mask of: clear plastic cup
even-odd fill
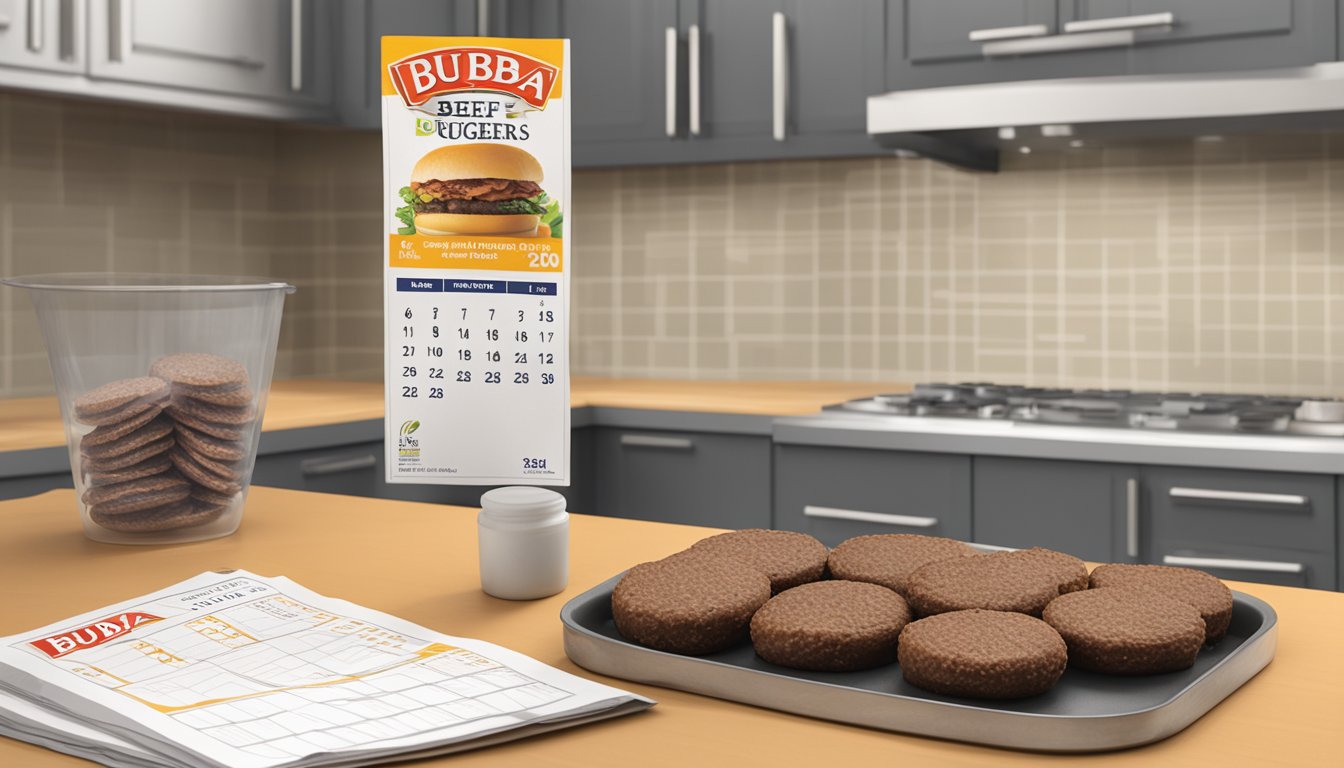
[[[295,287],[263,278],[137,274],[80,273],[24,276],[0,281],[24,289],[34,305],[45,341],[65,429],[79,510],[86,535],[96,541],[127,544],[160,544],[202,540],[229,535],[239,527],[256,456],[261,424],[274,365],[284,299]],[[89,393],[114,382],[149,377],[151,365],[163,357],[196,352],[178,367],[174,376],[162,376],[167,386],[126,403]],[[247,380],[240,386],[237,364],[219,364],[219,357],[240,364]],[[159,387],[158,383],[139,381],[138,387]],[[179,499],[185,479],[189,495]],[[90,402],[103,410],[89,414]],[[222,368],[234,376],[216,376]],[[199,377],[195,364],[204,361]]]

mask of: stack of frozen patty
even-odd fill
[[[832,551],[808,535],[783,531],[747,530],[713,536],[665,559],[635,566],[618,582],[612,597],[613,617],[622,636],[653,649],[696,655],[715,653],[749,641],[765,662],[796,669],[843,672],[871,669],[896,662],[907,683],[945,695],[998,700],[1044,694],[1058,683],[1067,666],[1114,675],[1148,675],[1190,668],[1202,646],[1216,642],[1225,634],[1232,611],[1232,594],[1216,577],[1190,569],[1142,565],[1105,565],[1090,573],[1079,558],[1041,548],[983,554],[963,543],[948,539],[903,534],[863,536],[846,541]]]
[[[106,529],[129,533],[146,533],[203,525],[221,517],[243,487],[244,463],[255,417],[254,396],[243,364],[212,354],[186,353],[161,357],[151,365],[148,376],[110,382],[83,394],[74,403],[75,419],[95,428],[79,439],[80,462],[86,488],[82,498],[93,521]]]

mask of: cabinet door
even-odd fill
[[[800,135],[843,134],[866,135],[866,98],[884,92],[884,10],[882,0],[842,0],[838,2],[817,3],[806,0],[787,0],[785,13],[788,26],[788,113],[791,118],[787,133]]]
[[[971,540],[971,457],[940,454],[776,444],[774,455],[774,527],[812,534],[830,547],[856,535],[883,533],[909,533]]]
[[[772,132],[774,57],[774,13],[786,11],[784,0],[684,0],[683,5],[683,26],[697,25],[700,33],[700,65],[699,103],[701,126],[699,139],[750,137],[768,141]]]
[[[990,82],[1122,74],[1128,70],[1128,49],[1108,49],[993,58],[986,58],[982,51],[983,42],[971,39],[973,33],[982,34],[1019,27],[1035,27],[1048,36],[1060,33],[1055,0],[889,0],[887,18],[887,89],[895,90]]]
[[[593,437],[595,512],[607,516],[726,528],[770,528],[770,441],[769,437],[681,432],[596,428]]]
[[[60,473],[14,477],[0,478],[0,500],[18,498],[30,496],[61,488],[73,488],[73,480],[70,471],[65,471]]]
[[[288,100],[321,99],[327,95],[329,70],[318,48],[330,44],[331,6],[317,0],[229,0],[89,0],[89,75],[99,78],[240,96]]]
[[[1149,528],[1147,557],[1150,562],[1199,567],[1231,578],[1333,589],[1336,582],[1336,516],[1335,477],[1321,475],[1168,467],[1145,467],[1141,473],[1148,513],[1143,520]]]
[[[379,485],[383,477],[382,462],[382,441],[302,451],[297,451],[259,456],[253,469],[252,484],[318,492],[371,497],[377,496]]]
[[[476,31],[476,4],[467,0],[449,0],[433,3],[422,0],[343,0],[341,7],[341,52],[337,61],[341,79],[338,101],[342,123],[352,127],[377,129],[381,124],[381,38],[385,36],[408,35],[473,35]]]
[[[1335,24],[1336,4],[1330,0],[1063,0],[1060,4],[1060,27],[1070,22],[1107,20],[1118,25],[1133,17],[1170,12],[1174,22],[1168,27],[1135,29],[1137,40],[1129,72],[1137,74],[1243,70],[1306,65],[1335,59]]]
[[[1018,548],[1043,546],[1097,562],[1134,561],[1138,553],[1138,469],[1132,466],[1097,463],[989,457],[974,458],[974,529],[976,542]],[[1130,535],[1131,515],[1134,534]]]
[[[84,3],[77,0],[0,0],[0,66],[7,66],[63,72],[80,72],[83,68]]]

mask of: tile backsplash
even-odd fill
[[[1344,212],[1344,135],[1310,134],[1169,140],[1005,157],[1003,173],[974,175],[921,160],[886,158],[613,170],[576,175],[574,369],[600,375],[750,379],[976,380],[1068,386],[1344,394],[1344,223],[1335,221],[1335,209]]]
[[[922,160],[879,158],[580,171],[573,178],[573,373],[643,377],[918,380],[971,379],[1051,385],[1344,394],[1344,223],[1333,222],[1335,208],[1344,209],[1344,135],[1308,134],[1169,140],[1008,157],[998,175],[965,173]],[[300,288],[286,306],[276,377],[378,378],[381,374],[381,185],[379,136],[372,134],[0,92],[0,274],[103,270],[257,274],[290,280]],[[51,389],[44,348],[26,298],[0,288],[0,396],[40,394]]]

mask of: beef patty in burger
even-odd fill
[[[543,171],[537,160],[524,150],[501,144],[482,143],[441,147],[423,156],[415,165],[409,187],[403,190],[403,198],[411,205],[415,230],[420,234],[435,235],[457,234],[530,236],[537,234],[540,217],[545,211],[545,192],[538,184],[543,180]]]

